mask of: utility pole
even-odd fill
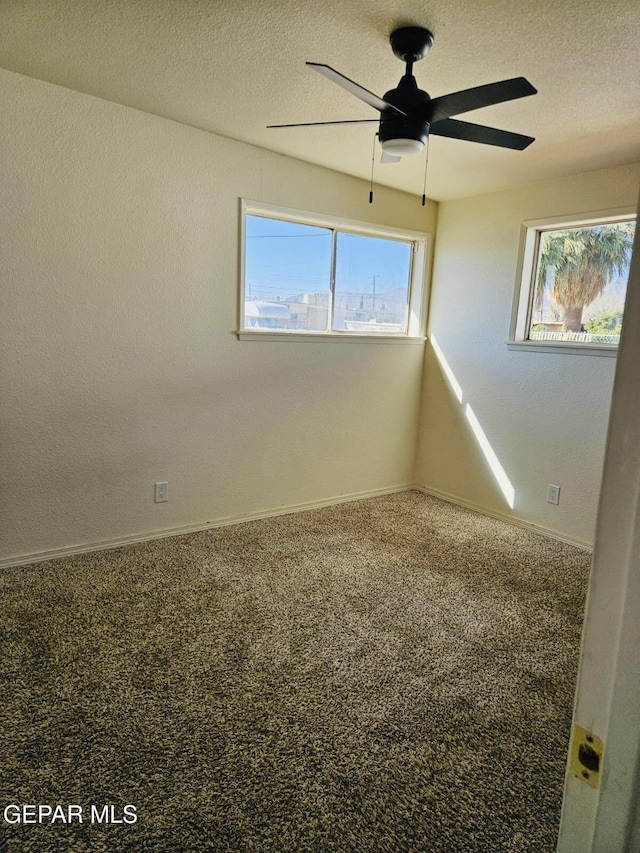
[[[376,288],[376,279],[381,276],[378,274],[372,276],[371,277],[373,284],[373,293],[372,306],[372,310],[375,311]]]

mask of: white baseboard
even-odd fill
[[[328,506],[411,490],[415,488],[413,484],[406,484],[391,487],[371,490],[339,496],[324,500],[312,501],[242,515],[225,517],[216,520],[198,524],[157,530],[111,540],[43,551],[0,560],[0,568],[19,566],[84,553],[118,548],[127,545],[174,536],[271,517],[311,510]]]
[[[132,544],[164,538],[271,517],[311,510],[328,506],[406,491],[416,490],[473,511],[578,547],[588,551],[592,551],[592,544],[572,538],[551,529],[530,523],[518,518],[505,514],[493,512],[471,502],[465,501],[453,495],[419,484],[405,484],[392,487],[364,491],[317,501],[312,501],[241,515],[224,517],[216,520],[198,524],[158,530],[110,540],[43,551],[0,560],[0,568],[14,567],[89,552],[113,549]]]
[[[454,495],[416,483],[413,488],[418,491],[441,499],[453,504],[510,524],[577,547],[590,552],[594,549],[592,543],[570,537],[552,529],[531,523],[519,518],[506,514],[490,511],[474,503],[461,499]]]

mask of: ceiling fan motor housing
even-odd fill
[[[418,88],[415,79],[412,75],[404,75],[396,89],[388,91],[383,97],[386,102],[400,109],[407,114],[404,116],[392,110],[382,110],[379,131],[379,138],[381,143],[399,138],[414,139],[426,144],[430,127],[430,105],[431,99],[428,93]]]

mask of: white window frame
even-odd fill
[[[430,259],[430,235],[424,232],[412,231],[305,211],[247,199],[240,199],[240,277],[237,338],[241,340],[325,342],[330,341],[366,343],[419,344],[424,342],[425,336],[428,288],[427,266]],[[400,240],[413,244],[413,251],[409,287],[409,304],[407,332],[399,334],[358,332],[342,330],[312,332],[266,329],[262,330],[245,328],[244,308],[245,304],[245,255],[246,233],[245,222],[248,215],[262,216],[305,225],[312,225],[332,229],[335,238],[336,232]],[[332,268],[330,286],[332,295],[335,282],[334,271]]]
[[[591,226],[624,221],[635,221],[637,213],[633,207],[618,208],[575,215],[566,215],[523,221],[521,229],[516,284],[511,323],[507,345],[508,349],[533,352],[560,353],[582,355],[616,357],[618,349],[618,344],[577,343],[556,341],[532,341],[528,339],[539,250],[541,232]]]

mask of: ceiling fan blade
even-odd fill
[[[267,126],[267,129],[279,128],[300,127],[327,125],[339,125],[361,123],[367,123],[371,122],[378,123],[379,119],[374,119],[352,120],[332,121],[301,123],[289,124],[271,125]]]
[[[384,151],[383,150],[380,163],[385,164],[390,164],[399,162],[402,158],[398,156],[390,154]]]
[[[537,90],[523,77],[518,77],[494,83],[476,87],[435,98],[431,102],[433,110],[432,117],[432,123],[458,114],[488,106],[536,94]]]
[[[494,128],[452,119],[444,119],[432,124],[430,134],[502,147],[517,150],[523,150],[533,142],[534,138]]]
[[[380,111],[391,110],[402,115],[406,115],[406,113],[372,93],[368,90],[348,78],[329,66],[324,64],[310,62],[306,62],[306,64],[333,82],[337,84],[369,105]]]

